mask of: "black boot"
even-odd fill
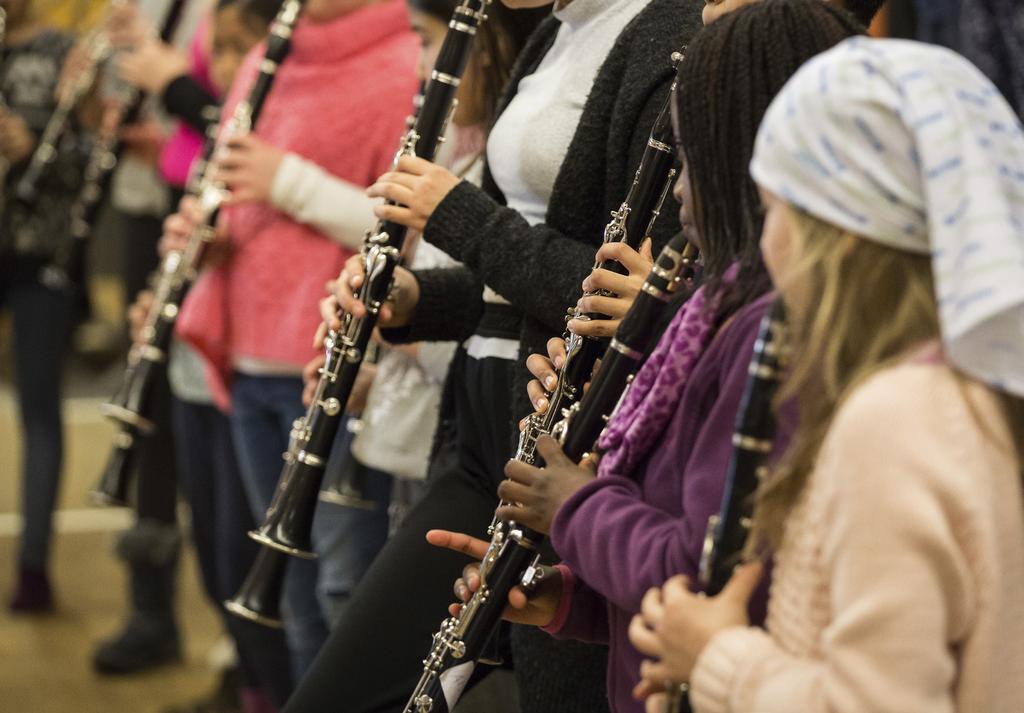
[[[144,519],[120,536],[115,552],[128,564],[130,584],[131,613],[122,631],[114,637],[98,644],[93,656],[93,666],[97,672],[105,674],[127,674],[141,672],[163,664],[178,662],[181,658],[180,641],[173,608],[176,570],[180,552],[181,539],[176,527]]]

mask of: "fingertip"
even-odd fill
[[[528,602],[527,596],[519,588],[515,588],[510,590],[508,599],[509,605],[515,609],[520,610],[524,609]]]

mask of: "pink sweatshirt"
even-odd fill
[[[692,702],[696,713],[1021,713],[1024,709],[1024,508],[1019,465],[996,400],[981,384],[960,382],[948,365],[915,362],[888,368],[860,385],[840,409],[819,455],[819,464],[790,519],[774,571],[766,632],[751,628],[728,629],[715,636],[700,657],[692,675]]]
[[[174,129],[161,151],[159,161],[161,175],[171,186],[184,187],[187,183],[191,166],[201,151],[204,143],[205,137],[181,120],[175,122]],[[202,87],[212,95],[219,95],[212,82],[209,65],[211,18],[207,14],[200,22],[189,45],[190,75]]]
[[[300,19],[293,34],[291,52],[282,64],[254,133],[279,148],[313,161],[328,172],[358,186],[367,186],[389,167],[418,85],[414,71],[418,43],[409,28],[403,1],[387,0],[321,24]],[[220,383],[211,383],[219,404],[226,405],[226,387],[233,364],[240,358],[300,367],[313,357],[312,338],[319,323],[318,302],[324,295],[324,282],[335,277],[350,253],[315,230],[264,204],[246,204],[225,209],[233,252],[228,262],[203,274],[186,299],[178,325],[179,334],[198,348],[214,367]],[[253,49],[240,71],[225,103],[224,118],[230,117],[236,103],[248,92],[265,48],[261,45]]]

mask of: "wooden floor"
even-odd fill
[[[0,713],[150,713],[199,696],[213,684],[215,677],[206,656],[219,637],[219,624],[200,592],[191,551],[183,561],[179,585],[178,610],[186,649],[185,662],[144,675],[124,678],[99,677],[91,671],[90,656],[95,642],[117,630],[124,614],[125,586],[124,570],[110,554],[113,535],[131,521],[127,511],[91,508],[86,497],[106,457],[112,431],[96,411],[114,376],[79,373],[71,377],[70,392],[78,394],[67,403],[67,454],[53,566],[58,605],[57,614],[43,617],[12,617],[5,608],[15,566],[17,493],[19,474],[19,439],[13,399],[7,384],[0,384],[0,614]]]

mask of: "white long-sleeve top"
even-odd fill
[[[699,658],[691,680],[691,701],[697,713],[1017,713],[1024,711],[1024,511],[1019,464],[997,402],[984,386],[960,380],[946,364],[913,362],[886,369],[859,386],[837,413],[805,492],[790,517],[774,570],[766,632],[751,628],[732,628],[716,634]]]

